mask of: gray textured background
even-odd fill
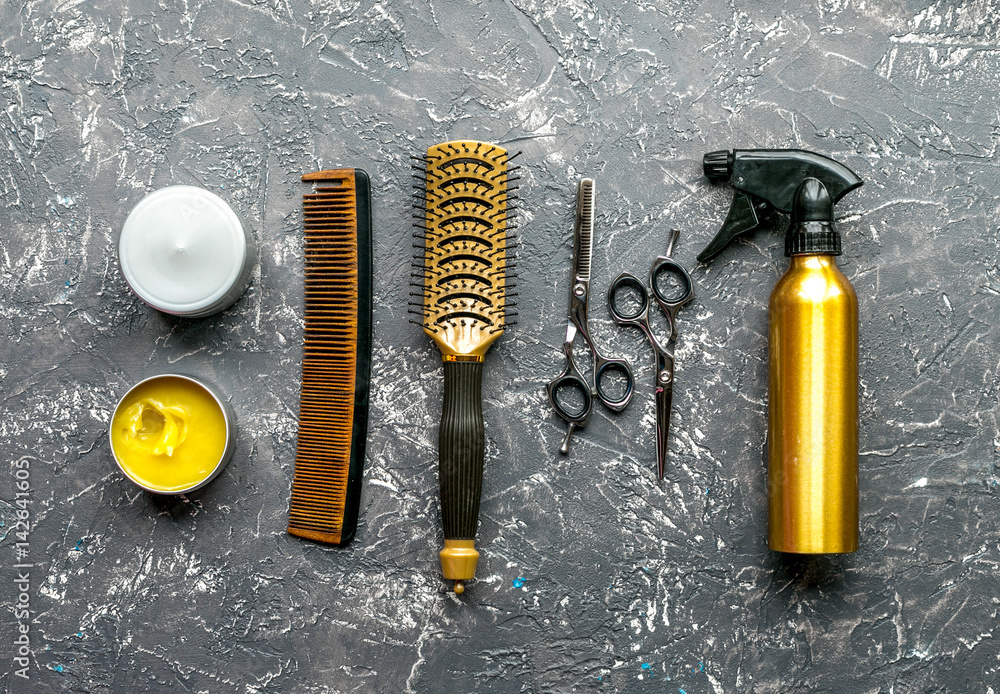
[[[1,0],[0,5],[0,378],[0,444],[11,466],[0,482],[4,542],[0,543],[0,669],[7,690],[39,692],[600,692],[1000,692],[1000,510],[999,351],[1000,13],[995,2],[747,2],[487,0],[62,2]],[[785,263],[780,233],[759,233],[706,268],[693,262],[726,215],[731,191],[706,184],[698,165],[705,150],[735,147],[811,147],[856,169],[867,183],[838,206],[847,249],[841,263],[859,293],[861,321],[861,552],[841,559],[786,561],[765,547],[766,298]],[[520,321],[488,354],[484,384],[488,450],[480,532],[479,579],[459,601],[439,579],[436,444],[442,382],[438,349],[408,321],[410,157],[436,142],[462,137],[490,140],[524,151]],[[295,441],[302,331],[301,173],[340,164],[366,168],[374,180],[377,259],[372,424],[358,538],[347,550],[327,549],[284,534]],[[594,271],[597,296],[620,270],[644,273],[674,226],[682,230],[678,257],[693,269],[698,297],[683,311],[668,481],[654,481],[650,352],[637,333],[612,326],[602,299],[591,304],[600,344],[635,361],[640,395],[621,416],[598,408],[567,459],[556,452],[564,428],[545,402],[542,385],[561,368],[575,181],[584,174],[597,179],[599,222]],[[262,247],[260,268],[246,297],[224,314],[194,322],[158,315],[130,295],[114,260],[115,237],[129,209],[151,190],[175,183],[202,185],[222,195],[248,220]],[[241,429],[235,460],[208,489],[179,501],[141,494],[114,469],[105,435],[113,404],[130,383],[170,369],[205,377],[230,394]],[[31,681],[13,677],[14,461],[31,465]]]

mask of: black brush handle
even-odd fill
[[[482,362],[444,361],[444,397],[439,439],[439,476],[444,537],[449,540],[473,540],[476,533],[482,485],[485,441],[481,399]]]

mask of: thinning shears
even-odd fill
[[[563,350],[566,357],[566,366],[563,372],[547,385],[549,399],[557,414],[568,423],[567,433],[559,452],[568,454],[570,440],[575,429],[584,427],[589,419],[595,397],[611,411],[621,411],[627,406],[633,394],[634,380],[632,371],[627,361],[619,358],[606,358],[599,352],[592,339],[588,324],[588,307],[593,241],[595,190],[593,179],[586,178],[579,181],[574,235],[574,258],[567,330]],[[573,342],[578,332],[584,339],[593,359],[593,386],[586,380],[574,361]],[[582,398],[582,405],[569,400],[573,390]],[[620,383],[624,376],[624,388],[612,389],[612,382]]]
[[[631,273],[623,273],[614,280],[609,288],[608,300],[613,318],[620,325],[640,328],[645,334],[653,348],[655,357],[655,376],[657,463],[659,479],[664,478],[674,379],[674,353],[677,341],[676,318],[678,310],[694,297],[693,282],[687,270],[672,258],[672,253],[679,234],[678,230],[672,230],[666,254],[655,259],[650,269],[648,286]],[[649,315],[651,302],[650,294],[667,316],[670,333],[665,345],[658,340],[650,328]]]

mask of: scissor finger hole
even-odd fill
[[[681,268],[671,263],[664,262],[655,269],[652,279],[653,288],[659,299],[665,303],[679,303],[688,299],[692,291],[690,280]]]
[[[635,319],[642,315],[647,309],[647,295],[645,290],[638,280],[632,277],[625,277],[618,280],[613,287],[611,292],[610,301],[613,312],[622,319],[627,320]]]
[[[619,403],[627,399],[632,387],[630,375],[623,365],[616,363],[607,363],[599,372],[597,376],[597,388],[603,401],[610,403]]]
[[[571,419],[581,417],[588,409],[590,402],[590,394],[584,384],[574,379],[565,379],[557,384],[552,393],[552,397],[557,407],[566,417]]]

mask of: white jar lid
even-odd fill
[[[210,191],[192,186],[178,185],[161,189],[146,196],[132,210],[124,223],[119,241],[119,260],[124,275],[132,290],[146,303],[163,312],[180,315],[206,315],[225,308],[243,293],[247,279],[248,240],[239,218],[224,200]]]

